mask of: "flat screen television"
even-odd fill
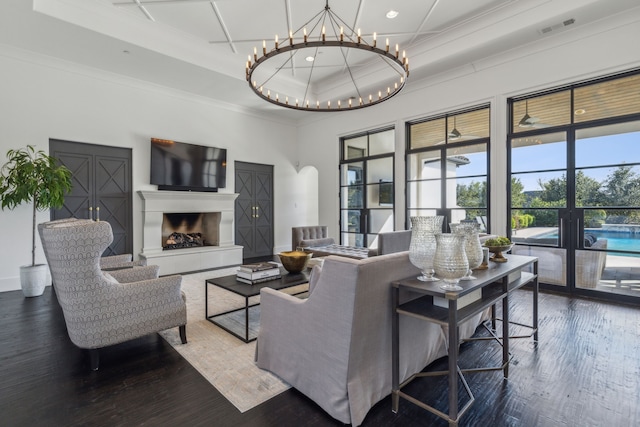
[[[196,191],[211,192],[226,187],[226,149],[185,143],[165,139],[151,138],[151,151],[150,178],[151,184],[158,185],[158,190]]]

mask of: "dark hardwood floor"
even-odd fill
[[[66,334],[63,316],[50,287],[41,298],[24,298],[20,291],[0,293],[0,426],[137,426],[341,426],[312,402],[295,390],[289,390],[242,415],[169,345],[156,334],[101,350],[101,369],[96,372],[90,372],[87,355],[72,344]],[[540,297],[540,342],[536,347],[530,339],[512,341],[513,358],[509,380],[503,380],[501,372],[481,373],[466,376],[477,400],[461,420],[460,426],[640,426],[640,309],[543,293]],[[390,396],[371,409],[363,426],[447,426],[445,422],[402,399],[398,415],[391,413]],[[500,360],[500,351],[490,341],[464,343],[461,348],[461,366],[471,366]],[[424,379],[410,385],[411,393],[446,410],[447,393],[443,379]],[[530,291],[515,291],[512,300],[512,319],[527,322],[530,314]],[[446,369],[446,358],[433,363],[428,369]]]

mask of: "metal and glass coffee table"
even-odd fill
[[[209,279],[205,281],[205,313],[206,319],[247,343],[256,339],[258,332],[259,303],[249,304],[249,298],[260,295],[260,290],[266,287],[281,290],[308,283],[308,271],[295,274],[289,273],[282,269],[282,278],[257,284],[249,284],[238,281],[235,275]],[[215,286],[244,297],[244,307],[233,309],[219,313],[209,314],[209,286]],[[291,295],[299,295],[308,291],[306,290]]]

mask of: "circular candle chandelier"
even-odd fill
[[[369,44],[361,35],[360,30],[354,30],[331,10],[327,0],[324,8],[295,32],[290,31],[287,38],[280,42],[277,34],[272,49],[268,49],[266,40],[262,44],[262,55],[258,57],[258,50],[255,46],[253,55],[249,55],[246,65],[246,78],[253,91],[262,99],[278,106],[299,110],[329,112],[360,109],[381,103],[396,95],[404,86],[409,75],[408,59],[405,52],[401,53],[398,44],[391,50],[388,37],[383,48],[377,47],[377,36],[374,32]],[[345,77],[338,95],[317,95],[320,88],[330,94],[329,88],[337,73]],[[294,89],[281,74],[289,72],[303,74],[305,83]],[[306,67],[293,67],[296,60],[305,61]],[[382,60],[382,68],[375,65]]]

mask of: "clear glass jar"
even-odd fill
[[[447,291],[458,291],[464,289],[458,285],[459,280],[466,275],[469,265],[465,250],[466,235],[460,234],[451,234],[444,233],[435,235],[436,241],[436,250],[433,265],[436,274],[445,282],[440,288]]]
[[[412,264],[421,269],[422,273],[417,279],[423,281],[436,281],[440,279],[433,276],[434,272],[433,267],[433,261],[436,249],[436,244],[435,235],[442,233],[443,216],[415,216],[410,218],[411,222],[411,237],[409,251],[409,259]]]
[[[465,253],[467,257],[469,265],[469,268],[466,275],[460,280],[472,280],[476,278],[472,274],[472,270],[479,267],[482,263],[483,257],[482,245],[479,239],[479,234],[480,228],[478,223],[450,223],[449,225],[453,234],[461,234],[466,236],[465,249]]]

